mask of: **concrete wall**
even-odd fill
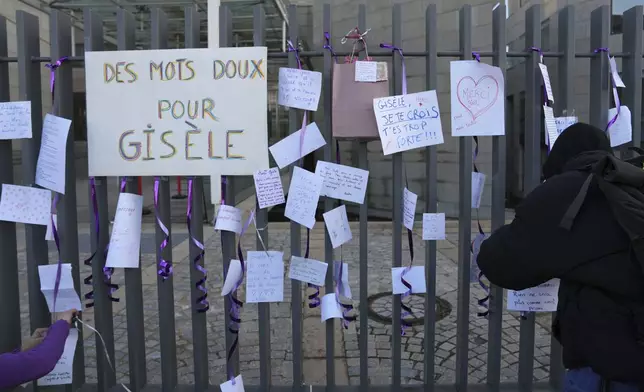
[[[458,139],[451,137],[449,79],[449,62],[453,59],[439,58],[438,63],[438,86],[437,90],[445,143],[438,147],[438,187],[439,209],[451,216],[458,215]],[[463,4],[473,4],[473,28],[472,42],[475,50],[492,50],[492,10],[497,0],[437,0],[439,43],[438,50],[459,50],[459,10]],[[368,192],[370,212],[390,217],[392,202],[392,166],[390,157],[383,156],[380,141],[373,141],[368,144],[368,158],[371,176]],[[403,38],[402,47],[404,51],[423,51],[425,47],[425,12],[428,1],[418,0],[395,1],[402,4]],[[383,0],[368,0],[367,5],[367,28],[372,28],[366,37],[371,50],[378,51],[380,42],[391,42],[393,1]],[[337,51],[350,51],[350,44],[340,45],[340,38],[357,24],[358,6],[360,2],[348,0],[332,0],[332,34],[334,46]],[[425,163],[424,148],[403,153],[410,189],[419,195],[418,212],[423,212],[426,192]],[[410,93],[425,91],[425,59],[406,59],[408,88]],[[481,138],[480,154],[477,161],[479,169],[491,176],[491,138]],[[315,2],[314,7],[313,31],[317,34],[314,38],[315,45],[321,48],[323,44],[322,11],[322,2]],[[343,164],[356,164],[351,142],[341,142]],[[489,216],[491,190],[488,183],[482,201],[481,217]]]

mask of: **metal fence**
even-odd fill
[[[403,386],[405,390],[442,390],[559,389],[562,381],[561,348],[552,340],[549,382],[533,383],[535,320],[534,313],[520,321],[520,349],[517,384],[501,384],[503,289],[492,287],[488,322],[487,383],[468,386],[468,364],[470,317],[470,251],[472,211],[470,205],[473,138],[459,138],[458,303],[456,329],[456,385],[434,385],[437,245],[433,240],[426,244],[424,257],[427,285],[424,309],[424,384]],[[326,386],[303,387],[303,335],[302,318],[303,288],[298,281],[291,282],[292,314],[292,386],[271,386],[271,313],[269,304],[258,305],[259,357],[259,386],[246,386],[246,391],[289,390],[380,391],[401,390],[400,296],[392,297],[391,385],[369,385],[367,294],[369,282],[367,202],[359,208],[359,261],[360,303],[358,308],[360,385],[336,386],[333,320],[326,323]],[[22,142],[22,176],[24,185],[33,185],[42,132],[41,72],[45,63],[71,54],[71,21],[66,14],[52,10],[50,24],[51,58],[40,57],[39,18],[22,11],[17,12],[18,58],[8,58],[6,19],[0,17],[0,101],[9,101],[9,63],[17,63],[19,74],[19,99],[32,102],[33,138]],[[175,390],[178,386],[173,280],[158,280],[158,303],[162,385],[148,385],[141,269],[125,270],[129,375],[129,387],[133,390]],[[479,53],[505,71],[508,57],[525,58],[525,114],[524,186],[527,193],[540,183],[542,119],[542,84],[538,66],[539,54],[527,48],[541,46],[541,5],[532,6],[526,14],[526,51],[506,52],[506,8],[502,5],[493,10],[493,51]],[[591,64],[590,91],[590,123],[605,128],[610,101],[609,63],[606,55],[575,52],[575,8],[569,5],[559,13],[559,51],[543,53],[546,58],[558,60],[557,110],[573,107],[574,58],[588,58]],[[21,336],[16,225],[0,221],[0,352],[10,351],[19,344]],[[624,13],[623,53],[612,53],[622,60],[625,85],[623,102],[633,111],[633,146],[641,143],[643,9],[640,5]],[[429,5],[426,12],[426,50],[404,56],[426,59],[426,89],[437,89],[437,62],[446,59],[469,59],[472,51],[472,6],[464,6],[460,11],[460,48],[438,52],[437,5]],[[62,243],[61,259],[72,264],[76,290],[81,291],[73,138],[69,139],[67,153],[66,193],[58,207]],[[49,263],[44,226],[25,226],[30,328],[45,326],[49,320],[48,309],[39,289],[38,265]],[[194,378],[192,385],[179,385],[180,390],[219,390],[209,383],[209,341],[206,314],[192,311]],[[506,137],[493,137],[492,200],[492,229],[505,224]],[[119,387],[102,353],[102,343],[96,338],[97,384],[87,384],[82,335],[74,361],[74,388],[106,390]],[[403,155],[393,154],[393,211],[392,267],[400,266],[403,259],[402,226]],[[112,305],[102,279],[93,279],[95,326],[104,335],[107,351],[114,361],[114,326]],[[106,178],[96,178],[100,237],[92,236],[91,251],[97,253],[91,265],[95,277],[102,276],[105,249],[109,240]],[[72,119],[72,68],[60,67],[57,72],[54,113]],[[608,5],[591,12],[591,48],[608,47],[610,14]],[[426,148],[426,212],[437,211],[437,149]],[[85,10],[85,50],[103,51],[102,20],[90,9]],[[134,49],[135,19],[121,8],[118,13],[118,50]],[[152,49],[168,48],[167,18],[160,10],[152,10]],[[199,46],[199,15],[193,7],[185,8],[185,47]],[[0,183],[14,183],[11,141],[0,141]],[[323,84],[330,87],[333,57],[319,45],[318,50],[299,53],[302,57],[323,58]],[[371,56],[393,58],[393,91],[401,95],[401,56],[396,52],[370,52]],[[170,214],[170,179],[162,177],[158,215],[167,222]],[[254,44],[261,46],[264,41],[264,11],[259,4],[254,12]],[[401,4],[392,9],[392,44],[402,46]],[[222,47],[232,43],[230,12],[222,6],[220,25]],[[331,89],[324,88],[323,134],[330,141]],[[224,275],[230,259],[235,257],[235,234],[223,233]],[[300,225],[290,223],[290,246],[292,255],[302,255]],[[202,215],[202,179],[196,177],[193,204],[194,216]],[[165,235],[156,227],[157,258],[172,259],[171,246],[158,250]],[[359,167],[368,169],[366,142],[355,142]],[[289,37],[295,43],[297,39],[296,7],[289,7]],[[332,7],[323,5],[323,30],[330,31]],[[294,53],[270,53],[269,58],[288,58],[290,67],[298,66]],[[333,250],[327,233],[325,237],[325,260],[333,267]],[[366,25],[366,5],[360,5],[356,25],[363,30]],[[289,111],[290,132],[298,131],[300,125],[295,111]],[[195,219],[191,229],[198,240],[203,241],[203,225]],[[200,276],[191,271],[192,300],[200,295],[194,287]],[[258,210],[258,227],[267,225],[267,211]],[[324,147],[324,160],[331,161],[333,142]],[[225,337],[227,350],[233,343],[234,335],[227,331]],[[327,198],[324,203],[325,212],[333,208],[335,201]],[[326,289],[333,291],[332,273],[327,274]],[[228,360],[239,369],[238,353]],[[191,245],[190,257],[198,256],[200,249]],[[136,191],[136,182],[128,181],[128,190]],[[82,63],[83,57],[71,57],[68,61]],[[227,181],[227,188],[232,195],[233,181]],[[262,231],[265,242],[269,233]],[[508,132],[518,131],[507,126]]]

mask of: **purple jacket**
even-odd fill
[[[70,330],[69,324],[64,320],[59,320],[51,326],[47,334],[42,343],[30,350],[22,352],[0,354],[0,389],[11,388],[16,387],[25,383],[36,380],[50,373],[54,368],[58,360],[62,355],[64,350],[64,346]]]

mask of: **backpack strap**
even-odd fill
[[[581,187],[579,192],[573,201],[564,215],[560,223],[560,227],[568,231],[570,231],[574,222],[574,220],[578,214],[584,202],[593,179],[595,173],[590,173]]]

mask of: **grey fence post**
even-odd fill
[[[630,55],[622,60],[622,73],[626,88],[623,95],[623,103],[630,109],[632,116],[632,120],[633,140],[631,145],[637,147],[641,147],[642,137],[642,79],[643,57],[642,45],[643,15],[643,6],[636,6],[626,11],[623,15],[623,51]]]
[[[473,169],[473,137],[459,137],[459,222],[458,257],[458,290],[457,299],[456,376],[456,387],[459,392],[466,392],[468,384],[469,328],[470,284],[470,258],[471,228],[472,215],[471,200],[472,187],[471,176]],[[460,23],[459,45],[461,53],[461,59],[466,60],[471,59],[472,53],[471,29],[472,23],[472,5],[466,5],[461,8],[459,15]]]
[[[296,280],[291,280],[292,336],[293,364],[293,388],[300,388],[303,384],[303,335],[302,331],[303,323],[303,312],[302,287],[300,282]],[[301,226],[296,222],[291,221],[290,226],[290,232],[291,236],[290,247],[292,256],[302,256],[301,243]],[[289,38],[294,45],[297,45],[298,39],[297,9],[295,5],[290,5],[288,9],[289,29]],[[300,127],[296,110],[291,108],[288,112],[289,133],[292,134],[298,131]],[[296,53],[290,52],[288,56],[288,66],[295,69],[297,65]],[[292,178],[293,168],[291,168],[290,173]],[[298,165],[297,161],[293,166]]]
[[[16,224],[11,222],[0,221],[0,296],[5,299],[3,307],[4,316],[0,318],[0,352],[9,352],[20,346],[21,339],[20,300],[17,249]],[[12,140],[0,140],[0,184],[14,184],[13,165]],[[0,102],[6,102],[10,101],[9,63],[0,63]],[[7,20],[4,16],[0,16],[0,57],[8,57],[7,29]]]
[[[434,392],[435,360],[436,302],[436,283],[437,241],[426,241],[425,246],[425,265],[426,291],[424,315],[424,379],[425,391]],[[437,4],[429,4],[426,11],[426,32],[425,36],[427,56],[426,61],[426,90],[436,90],[438,70],[437,65],[438,38],[437,31]],[[425,149],[426,179],[426,188],[425,213],[437,213],[438,192],[437,146],[430,146]]]
[[[610,93],[609,63],[605,52],[598,52],[590,61],[590,123],[595,126],[601,129],[605,129],[608,122],[609,99]],[[596,9],[591,12],[591,22],[590,45],[591,51],[601,48],[608,48],[609,44],[610,12],[609,6],[605,5]]]
[[[105,250],[109,242],[109,229],[107,187],[107,179],[103,177],[95,177],[95,185],[97,204],[96,214],[92,210],[93,206],[91,185],[89,189],[91,251],[95,254],[91,263],[94,300],[95,327],[100,331],[105,341],[106,347],[104,347],[99,337],[95,335],[98,387],[99,392],[107,390],[116,384],[116,378],[114,372],[110,368],[103,353],[107,350],[111,362],[115,364],[113,316],[112,311],[112,303],[108,296],[108,288],[104,282],[103,268],[105,264]],[[96,12],[86,8],[84,12],[85,29],[84,46],[85,51],[100,51],[104,50],[102,19]],[[98,241],[96,230],[98,225]]]
[[[163,276],[157,274],[159,325],[159,339],[160,343],[162,388],[164,392],[174,390],[178,383],[176,337],[174,288],[172,274],[164,280]],[[166,227],[168,231],[168,241],[163,251],[160,246],[166,240],[166,235],[159,224],[155,224],[156,262],[157,268],[161,259],[172,262],[172,251],[173,247],[171,218],[170,177],[162,176],[157,178],[159,182],[158,199],[158,206],[155,211],[156,216]],[[151,10],[151,49],[168,49],[168,22],[167,15],[159,7]]]
[[[125,282],[126,303],[128,343],[129,368],[130,388],[136,391],[142,389],[147,383],[146,367],[145,340],[142,283],[142,273],[141,268],[129,268],[124,270]],[[133,14],[119,7],[117,13],[117,19],[118,51],[135,50],[135,20]],[[136,194],[138,188],[137,177],[127,177],[125,192]]]
[[[526,61],[525,139],[524,164],[524,195],[528,194],[539,184],[540,180],[542,113],[542,88],[539,68],[540,56],[538,52],[532,51]],[[532,391],[534,359],[535,325],[535,313],[527,313],[521,321],[520,332],[519,374],[518,376],[520,391]],[[541,5],[534,5],[527,10],[526,17],[526,47],[541,48]]]
[[[495,388],[499,388],[501,365],[501,337],[503,325],[503,298],[504,290],[500,287],[492,285],[490,289],[489,312],[487,367],[487,384]],[[491,231],[497,230],[505,224],[506,169],[506,136],[496,136],[491,139],[493,143],[492,156],[492,196]],[[499,5],[493,12],[493,64],[502,70],[504,78],[504,84],[507,85],[506,23],[506,5]],[[506,109],[506,134],[514,131],[507,115],[507,102],[503,96]]]
[[[392,157],[392,222],[393,226],[392,267],[400,267],[402,263],[402,215],[403,189],[405,185],[403,181],[403,153],[394,153]],[[391,330],[392,338],[392,389],[400,388],[401,382],[401,295],[392,295],[392,326]],[[401,4],[394,4],[392,15],[392,45],[402,49],[402,15]],[[394,96],[402,94],[403,77],[402,72],[402,63],[403,59],[397,51],[392,51]]]
[[[62,261],[72,265],[72,275],[76,291],[81,296],[81,282],[80,273],[77,212],[75,143],[73,129],[70,129],[67,141],[66,150],[65,175],[65,194],[61,197],[57,210],[58,231],[60,239],[60,256]],[[71,20],[68,15],[57,10],[52,10],[50,17],[50,38],[52,63],[60,58],[72,55]],[[52,112],[57,116],[73,120],[73,84],[71,64],[63,63],[63,65],[55,71],[55,96],[52,105]],[[73,375],[73,388],[78,389],[85,381],[85,369],[83,332],[81,328],[74,358]]]

